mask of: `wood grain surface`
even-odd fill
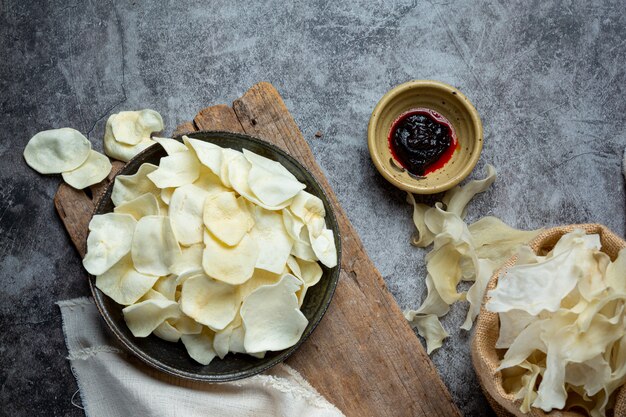
[[[341,231],[343,252],[340,278],[331,306],[313,335],[286,361],[306,378],[308,382],[349,417],[376,416],[427,416],[454,417],[459,413],[437,372],[403,315],[381,276],[367,255],[359,238],[318,165],[307,143],[276,89],[270,83],[262,82],[253,86],[240,98],[234,101],[233,106],[218,105],[202,109],[191,122],[184,123],[176,129],[176,134],[196,130],[225,130],[246,133],[266,140],[284,149],[306,166],[324,188],[334,207]],[[81,256],[84,252],[87,229],[97,198],[98,191],[108,184],[107,180],[93,191],[93,198],[62,184],[55,197],[55,206]]]

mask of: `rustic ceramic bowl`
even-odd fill
[[[319,197],[324,202],[327,226],[333,230],[338,254],[338,265],[332,269],[322,265],[323,275],[319,283],[308,290],[301,309],[309,323],[297,344],[283,351],[269,352],[261,360],[248,355],[230,353],[222,360],[216,358],[207,366],[201,365],[190,358],[181,342],[175,343],[167,342],[152,335],[146,338],[137,338],[132,335],[124,320],[121,306],[97,289],[94,276],[90,276],[90,286],[95,302],[107,325],[122,344],[131,352],[147,364],[166,373],[192,380],[211,382],[222,382],[245,378],[262,372],[286,359],[290,355],[309,337],[328,308],[338,282],[341,259],[341,243],[339,227],[332,207],[322,188],[310,172],[292,157],[277,147],[262,140],[245,135],[226,132],[202,131],[188,134],[187,136],[216,144],[220,146],[240,150],[244,148],[281,163],[305,185],[308,192]],[[125,175],[134,174],[142,163],[158,164],[161,157],[167,156],[161,146],[154,145],[138,155],[125,165],[119,174]],[[113,204],[111,200],[112,183],[96,207],[95,214],[103,214],[113,211]]]
[[[419,194],[432,194],[448,190],[456,185],[469,175],[477,163],[483,146],[483,126],[477,111],[468,99],[454,87],[437,81],[423,80],[415,80],[396,86],[384,95],[375,107],[370,119],[368,129],[368,144],[371,157],[377,169],[390,183],[403,190]],[[389,146],[389,135],[393,122],[403,113],[415,108],[429,108],[439,113],[449,120],[455,130],[459,146],[449,161],[441,168],[423,177],[417,177],[410,174],[394,161]]]

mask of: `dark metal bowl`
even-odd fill
[[[341,255],[341,242],[338,224],[328,198],[314,177],[299,162],[279,148],[265,141],[243,134],[214,131],[199,131],[187,136],[216,144],[223,147],[239,150],[244,148],[281,163],[306,186],[306,190],[322,200],[325,207],[327,225],[333,230],[338,254],[338,265],[332,269],[322,265],[323,275],[319,283],[308,290],[301,309],[309,322],[301,338],[293,347],[277,352],[268,352],[264,358],[260,359],[244,354],[229,354],[222,360],[216,358],[207,366],[201,365],[190,358],[181,342],[175,343],[168,342],[151,335],[145,338],[135,338],[126,325],[122,312],[123,307],[102,293],[95,285],[95,276],[90,276],[90,285],[96,305],[110,329],[126,348],[144,362],[157,369],[176,376],[192,380],[211,382],[223,382],[245,378],[262,372],[286,359],[310,336],[328,308],[339,278]],[[118,174],[133,175],[144,162],[158,164],[161,157],[167,156],[161,145],[154,145],[144,151],[127,163]],[[108,188],[96,207],[95,214],[101,214],[112,212],[114,207],[111,198],[113,182]]]

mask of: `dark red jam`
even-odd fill
[[[405,169],[416,176],[423,176],[444,166],[451,158],[458,145],[458,143],[453,126],[447,119],[440,114],[430,109],[422,108],[416,108],[408,111],[400,115],[392,124],[388,138],[390,150],[395,160]]]

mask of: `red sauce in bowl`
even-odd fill
[[[413,175],[424,176],[443,167],[451,158],[458,146],[458,141],[453,126],[445,117],[431,109],[423,108],[416,108],[401,114],[392,124],[388,137],[389,147],[393,157],[400,165]]]

